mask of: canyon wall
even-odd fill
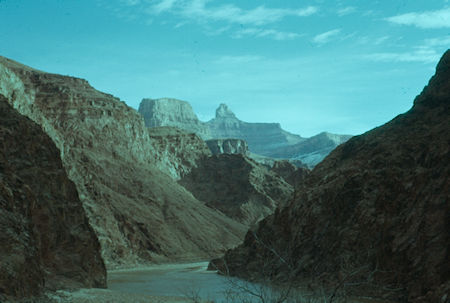
[[[287,207],[277,209],[274,214],[261,221],[257,229],[247,233],[244,243],[235,249],[228,251],[223,259],[214,261],[216,265],[233,275],[261,278],[261,270],[265,271],[265,275],[278,280],[308,281],[310,289],[319,283],[342,293],[388,298],[402,302],[448,302],[450,295],[450,224],[450,50],[443,55],[436,69],[436,73],[420,95],[415,99],[413,107],[406,113],[398,116],[391,121],[362,135],[354,137],[338,147],[312,171],[310,175],[296,191],[295,198]]]
[[[62,164],[59,151],[53,142],[36,123],[16,112],[8,103],[6,98],[0,94],[0,250],[0,301],[12,300],[39,295],[45,290],[80,287],[106,287],[106,269],[100,254],[100,246],[94,232],[90,226],[75,186],[68,178]]]
[[[170,176],[170,171],[164,172],[160,169],[168,165],[158,160],[161,150],[157,150],[159,144],[157,139],[153,138],[154,145],[140,114],[115,97],[98,91],[91,87],[88,82],[82,79],[42,72],[0,56],[0,92],[14,108],[41,126],[57,146],[69,178],[75,183],[81,201],[101,245],[102,256],[108,268],[127,267],[156,261],[206,258],[216,255],[237,244],[245,232],[245,227],[196,199]],[[174,170],[172,175],[177,175],[181,172]]]
[[[198,199],[205,202],[211,207],[218,209],[230,217],[250,227],[266,216],[273,213],[277,206],[286,204],[291,197],[293,192],[293,188],[275,173],[271,172],[265,167],[249,158],[239,154],[219,154],[208,158],[203,161],[180,180],[180,184],[190,191]]]

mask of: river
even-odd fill
[[[124,293],[157,296],[160,297],[180,297],[190,299],[202,299],[203,301],[226,302],[240,302],[244,301],[251,302],[260,302],[250,292],[260,295],[264,295],[266,300],[270,302],[272,300],[267,300],[270,294],[264,293],[268,288],[261,288],[256,284],[252,284],[233,277],[233,279],[219,275],[213,271],[206,271],[208,262],[200,262],[196,263],[154,265],[149,267],[133,269],[108,271],[108,288],[118,293]],[[345,302],[360,303],[388,303],[388,301],[377,300],[366,298],[360,298],[356,299],[349,299]],[[240,287],[246,288],[246,291],[239,291]],[[312,297],[306,297],[306,303]],[[318,299],[317,302],[323,302],[323,297],[322,300]],[[301,296],[297,293],[297,299]]]
[[[192,298],[198,296],[204,300],[213,300],[220,303],[226,296],[226,292],[232,288],[230,284],[230,279],[222,276],[213,271],[206,271],[208,262],[198,262],[200,263],[177,264],[157,265],[142,269],[128,270],[119,270],[108,272],[108,288],[115,291],[126,292],[136,294],[144,294],[156,296],[171,296]]]

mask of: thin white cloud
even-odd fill
[[[292,32],[285,32],[272,29],[249,28],[237,31],[233,36],[233,38],[243,38],[248,36],[259,37],[268,37],[279,41],[288,40],[292,40],[301,37],[302,35]]]
[[[432,28],[450,28],[450,8],[443,8],[445,9],[431,11],[417,12],[413,12],[390,17],[385,19],[392,23],[403,25],[410,25],[425,29]]]
[[[414,51],[401,53],[395,52],[389,52],[377,53],[371,54],[364,56],[365,58],[373,61],[382,62],[411,62],[432,63],[436,63],[439,59],[441,55],[433,50],[429,49],[419,49]]]
[[[424,45],[428,47],[433,47],[446,46],[446,47],[450,46],[450,35],[446,35],[448,36],[445,36],[437,38],[431,38],[427,39],[424,41]]]
[[[382,37],[375,39],[374,42],[375,45],[379,45],[386,41],[391,37],[389,36],[382,36]]]
[[[288,16],[299,17],[304,17],[312,15],[318,11],[318,7],[310,6],[300,9],[268,8],[263,5],[249,10],[243,9],[233,4],[228,4],[217,6],[209,6],[207,5],[210,0],[194,0],[190,1],[182,0],[163,0],[157,4],[152,6],[149,12],[156,14],[170,10],[177,14],[189,19],[201,21],[220,21],[248,25],[262,25],[277,22]]]
[[[313,38],[313,42],[319,44],[324,44],[329,42],[330,41],[341,32],[341,29],[335,29],[317,35]]]
[[[155,14],[159,14],[166,11],[171,10],[177,0],[163,0],[159,2],[159,3],[152,6],[151,9]]]
[[[356,8],[352,6],[350,6],[342,8],[337,11],[338,16],[343,16],[354,13],[355,11],[356,13]]]

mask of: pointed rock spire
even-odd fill
[[[222,102],[216,110],[216,118],[236,118],[235,114],[230,110],[226,104],[223,103]]]

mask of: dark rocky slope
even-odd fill
[[[15,111],[7,102],[6,98],[0,94],[0,301],[39,295],[45,289],[53,289],[83,287],[106,287],[106,270],[100,254],[100,246],[84,212],[74,184],[68,178],[61,162],[59,151],[51,140],[38,125]]]
[[[248,158],[239,154],[220,154],[208,158],[199,163],[197,167],[192,169],[190,173],[185,175],[179,182],[187,189],[198,199],[205,202],[212,207],[218,209],[229,216],[248,226],[252,225],[266,216],[273,213],[276,207],[284,204],[291,198],[293,191],[292,187],[280,177],[263,166]]]
[[[271,171],[282,177],[284,180],[295,188],[299,186],[309,176],[310,170],[305,167],[298,167],[291,162],[287,160],[281,160],[279,161],[275,161],[271,168]]]
[[[151,261],[202,258],[217,254],[237,244],[245,232],[244,226],[221,213],[204,205],[159,168],[167,165],[158,161],[157,140],[153,144],[141,115],[115,97],[100,92],[91,87],[87,81],[71,77],[45,73],[30,68],[0,56],[0,91],[19,112],[35,121],[52,139],[60,150],[63,163],[69,177],[75,184],[91,225],[95,230],[101,245],[103,258],[108,267],[131,266]]]
[[[224,258],[232,275],[247,276],[257,276],[261,268],[265,268],[269,277],[276,278],[289,277],[293,279],[310,281],[315,279],[332,286],[361,294],[394,297],[400,302],[448,302],[450,295],[450,143],[450,51],[447,51],[437,66],[436,73],[422,92],[415,100],[412,109],[382,126],[352,139],[340,146],[313,170],[310,176],[296,194],[295,199],[288,207],[277,210],[274,215],[262,221],[255,233],[249,232],[243,244],[236,249],[228,251]]]

